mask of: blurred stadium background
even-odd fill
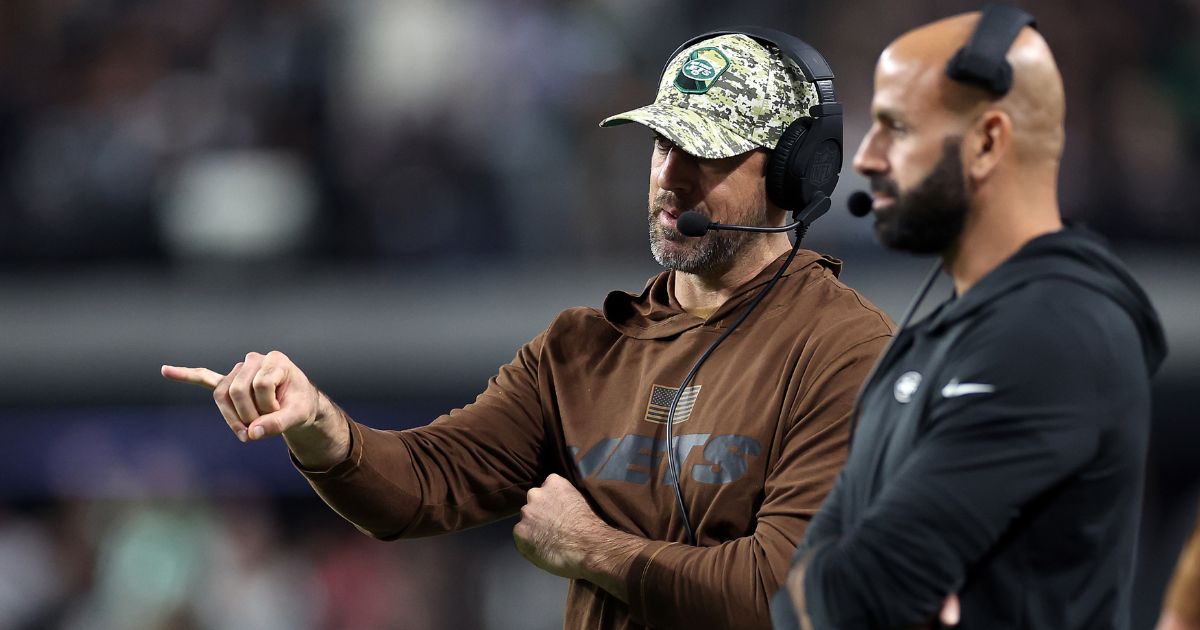
[[[644,209],[650,134],[636,127],[600,130],[601,117],[650,101],[663,59],[683,38],[719,24],[760,23],[791,31],[822,49],[837,71],[851,149],[865,133],[874,58],[889,40],[918,23],[978,6],[946,0],[734,3],[703,0],[4,0],[0,5],[0,568],[0,628],[531,629],[560,627],[565,582],[529,568],[512,548],[508,522],[444,538],[384,544],[361,535],[314,499],[277,442],[242,446],[229,434],[205,392],[160,380],[161,362],[226,369],[249,350],[283,349],[358,419],[378,427],[413,427],[472,399],[492,372],[565,306],[599,304],[608,289],[636,290],[656,268],[646,248]],[[1195,0],[1027,2],[1059,57],[1068,90],[1068,146],[1061,180],[1064,211],[1111,238],[1151,292],[1166,322],[1173,353],[1158,380],[1134,627],[1150,628],[1175,554],[1196,515],[1198,470],[1197,379],[1200,369],[1200,3]],[[809,246],[847,260],[844,278],[896,316],[928,262],[881,251],[841,207],[862,178],[847,173],[832,212],[812,230]]]

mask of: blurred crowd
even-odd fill
[[[20,266],[102,261],[158,262],[183,257],[434,261],[491,257],[609,256],[643,252],[644,133],[597,129],[600,118],[649,100],[663,59],[680,39],[712,26],[756,21],[789,30],[811,40],[832,60],[848,112],[847,143],[853,147],[865,130],[872,64],[885,43],[909,26],[976,5],[950,0],[759,3],[749,8],[702,0],[671,4],[663,0],[250,0],[16,0],[0,3],[0,263]],[[1187,243],[1200,238],[1200,213],[1194,212],[1200,151],[1200,4],[1187,0],[1089,2],[1085,18],[1071,2],[1038,3],[1033,9],[1059,57],[1067,83],[1070,125],[1063,183],[1065,209],[1119,238]]]
[[[634,127],[600,130],[601,118],[649,102],[664,59],[683,38],[713,27],[750,22],[797,33],[826,54],[838,75],[849,151],[865,133],[874,59],[889,40],[914,25],[980,5],[956,0],[731,3],[700,0],[6,0],[0,3],[0,273],[11,277],[97,264],[155,270],[183,261],[276,262],[312,265],[340,261],[411,267],[468,261],[547,261],[565,257],[596,261],[647,256],[644,213],[650,134]],[[140,495],[136,484],[119,493],[0,496],[0,629],[381,628],[559,628],[565,582],[532,569],[514,553],[504,524],[450,538],[382,544],[359,534],[315,500],[273,495],[219,499],[198,491]],[[1057,0],[1024,4],[1035,14],[1062,67],[1067,89],[1068,132],[1062,177],[1063,211],[1123,243],[1195,251],[1200,235],[1200,0]],[[818,237],[875,253],[868,230],[826,222]],[[847,172],[839,196],[864,182]]]
[[[59,0],[48,2],[5,2],[0,9],[0,260],[38,264],[64,261],[159,260],[176,256],[394,258],[474,257],[516,251],[532,254],[570,252],[580,241],[562,242],[600,204],[598,164],[580,141],[607,110],[605,96],[637,84],[626,47],[613,39],[603,4],[554,2],[438,0],[327,2],[308,0],[171,0],[90,2]],[[643,3],[612,3],[634,17]]]
[[[361,535],[315,499],[206,499],[192,495],[136,498],[76,498],[0,507],[0,628],[8,630],[337,630],[477,628],[484,630],[549,630],[561,627],[566,580],[527,572],[502,526],[459,536],[386,544]]]
[[[233,439],[209,404],[192,407],[86,408],[57,412],[0,410],[0,422],[27,427],[11,449],[0,446],[0,630],[438,630],[456,628],[488,630],[554,630],[561,627],[567,581],[532,568],[514,549],[508,521],[451,536],[383,543],[361,533],[322,503],[294,470],[281,442],[243,445]],[[349,409],[354,416],[381,428],[401,429],[424,423],[436,413],[417,404]]]

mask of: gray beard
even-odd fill
[[[696,275],[709,275],[720,274],[731,269],[739,254],[757,234],[746,232],[724,232],[715,229],[699,238],[689,238],[674,228],[669,228],[658,222],[669,193],[661,193],[649,207],[650,251],[664,268]],[[757,226],[767,221],[767,199],[757,199],[757,211],[746,210],[743,216],[731,217],[733,222]],[[690,240],[691,246],[675,247],[670,245],[687,245]]]
[[[651,251],[656,261],[664,268],[698,275],[726,272],[732,265],[751,233],[740,232],[711,231],[702,237],[689,239],[675,229],[664,226],[657,220],[658,213],[651,212],[650,217],[649,234]],[[696,241],[695,245],[687,249],[669,248],[666,243],[684,243],[689,240]]]

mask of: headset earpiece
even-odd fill
[[[989,4],[982,9],[981,16],[968,42],[953,55],[945,69],[946,75],[953,80],[981,88],[997,98],[1005,96],[1012,87],[1012,69],[1005,55],[1023,28],[1027,26],[1037,29],[1036,20],[1029,14],[1013,6]]]
[[[811,117],[801,117],[791,123],[782,134],[769,160],[766,175],[766,184],[768,197],[772,203],[782,208],[790,208],[803,207],[798,205],[800,192],[788,184],[795,181],[795,176],[792,172],[795,168],[793,159],[796,155],[796,148],[802,144],[812,122]]]
[[[784,131],[772,155],[767,172],[767,189],[770,200],[779,207],[797,211],[807,206],[818,191],[830,197],[839,180],[843,157],[842,142],[842,120],[840,104],[824,103],[809,109],[813,116],[798,118]]]

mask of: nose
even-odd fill
[[[888,164],[886,158],[886,150],[879,131],[879,124],[875,123],[860,143],[853,160],[853,168],[861,174],[868,175],[886,173],[888,169]]]
[[[671,146],[661,158],[656,175],[657,183],[660,188],[674,192],[678,195],[683,195],[689,192],[694,188],[696,181],[696,172],[698,165],[695,157],[675,146]]]

